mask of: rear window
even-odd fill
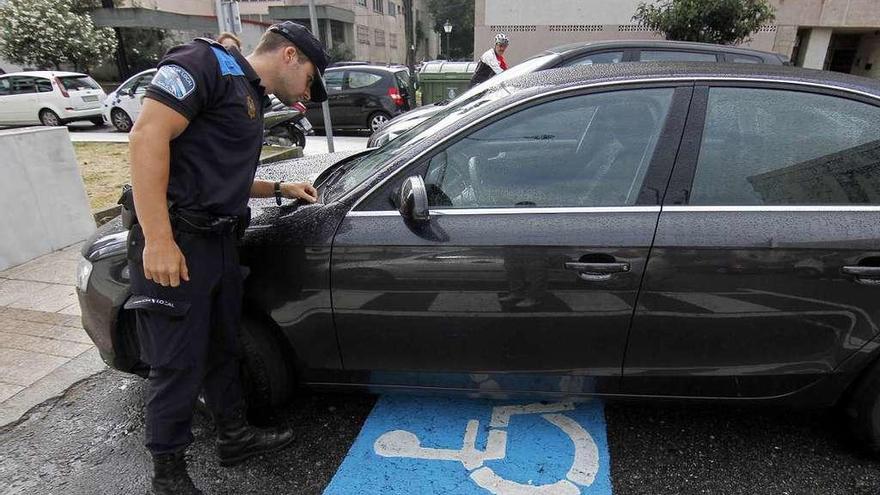
[[[364,72],[353,71],[349,73],[349,88],[354,89],[363,88],[375,84],[381,80],[382,76],[370,73]]]
[[[100,87],[93,79],[88,76],[63,76],[59,78],[65,89],[70,91],[100,89]]]
[[[409,89],[409,85],[408,80],[409,77],[407,71],[402,71],[395,73],[397,84],[400,89],[407,90]]]

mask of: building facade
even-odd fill
[[[333,54],[347,54],[343,58],[380,63],[402,64],[407,62],[406,12],[404,0],[315,0],[319,37]],[[117,0],[115,8],[94,10],[93,16],[96,26],[158,28],[171,30],[180,41],[199,36],[216,36],[219,31],[216,11],[219,0]],[[239,35],[242,41],[242,51],[247,53],[252,50],[267,27],[273,23],[289,19],[311,28],[308,0],[243,0],[237,3],[243,27]],[[412,0],[414,21],[412,25],[415,40],[416,61],[434,57],[438,49],[437,36],[425,35],[415,37],[419,23],[429,28],[433,23],[427,11],[426,0]]]
[[[789,57],[796,65],[811,68],[832,70],[880,78],[880,0],[770,0],[776,11],[776,18],[771,25],[763,26],[744,46],[760,50],[776,52]],[[504,32],[511,40],[511,46],[505,56],[510,63],[517,63],[547,48],[573,42],[630,39],[657,39],[661,37],[632,20],[638,5],[645,0],[544,0],[475,0],[474,53],[478,55],[490,47],[495,33]]]

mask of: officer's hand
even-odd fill
[[[309,203],[313,203],[317,201],[317,191],[309,182],[302,182],[298,183],[282,183],[282,194],[285,198],[294,199],[294,198],[303,200]]]
[[[185,258],[173,238],[147,241],[143,252],[143,262],[145,278],[163,286],[176,287],[180,285],[180,280],[189,281],[189,276]]]

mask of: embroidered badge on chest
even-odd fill
[[[169,64],[159,68],[151,83],[154,86],[168,93],[179,100],[183,100],[195,90],[196,86],[194,78],[184,69],[178,65]]]
[[[248,115],[252,120],[256,118],[256,107],[255,103],[253,99],[249,94],[246,99]]]

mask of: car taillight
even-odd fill
[[[62,95],[65,97],[69,97],[69,94],[59,78],[58,77],[54,77],[54,81],[60,90]]]
[[[390,87],[388,90],[388,94],[391,98],[394,103],[398,106],[403,106],[405,102],[403,97],[401,96],[397,87]]]
[[[307,110],[306,106],[303,103],[299,102],[295,102],[291,107],[295,109],[301,113],[305,114]]]

